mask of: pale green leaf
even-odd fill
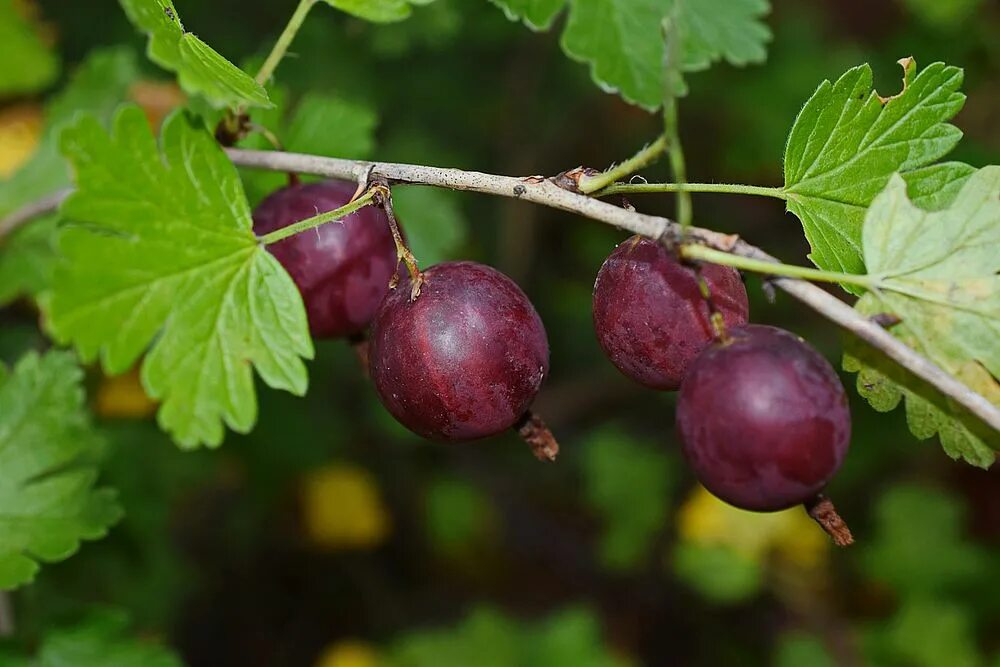
[[[129,623],[124,614],[111,611],[93,612],[77,625],[48,632],[43,639],[35,657],[23,664],[33,667],[182,667],[183,663],[171,650],[151,640],[130,637],[127,633]]]
[[[928,597],[916,597],[905,600],[897,613],[888,622],[869,628],[865,651],[868,664],[885,665],[905,665],[909,667],[981,667],[983,659],[977,644],[974,615],[968,607],[945,600]]]
[[[215,108],[241,106],[270,107],[271,103],[264,88],[251,77],[211,48],[195,35],[185,30],[171,0],[119,0],[132,23],[149,37],[147,52],[149,58],[162,67],[177,74],[181,87],[190,94],[204,96]]]
[[[936,62],[916,74],[912,60],[903,60],[905,79],[903,92],[885,101],[872,88],[872,72],[867,64],[851,69],[834,82],[823,81],[795,119],[785,150],[784,171],[788,209],[801,220],[812,250],[810,259],[822,269],[850,273],[864,273],[864,263],[861,242],[861,230],[866,209],[895,172],[909,173],[931,164],[949,152],[963,135],[956,127],[947,123],[961,108],[966,97],[958,91],[963,77],[961,69]],[[910,195],[940,206],[968,174],[970,167],[952,162],[931,172],[919,171],[912,178]],[[942,183],[950,184],[941,196]]]
[[[37,92],[44,89],[54,81],[59,72],[59,61],[52,48],[43,42],[36,27],[23,13],[29,11],[30,7],[25,5],[20,11],[15,5],[15,0],[0,0],[0,96]]]
[[[148,347],[141,375],[149,395],[162,401],[158,421],[183,447],[221,443],[224,422],[235,431],[248,432],[257,418],[253,371],[254,367],[269,386],[303,394],[308,380],[301,358],[313,355],[303,304],[291,278],[253,236],[249,209],[237,172],[209,133],[194,119],[180,112],[165,121],[159,151],[142,112],[132,105],[119,112],[110,135],[90,116],[63,132],[62,148],[76,170],[77,190],[63,205],[64,217],[86,225],[66,225],[60,232],[60,251],[66,260],[57,267],[49,307],[50,325],[58,340],[73,343],[86,361],[99,356],[106,371],[114,374],[128,369]]]
[[[522,20],[530,28],[537,31],[549,29],[555,19],[566,4],[566,0],[489,0],[494,4],[498,6],[505,14],[510,21]]]
[[[29,352],[0,384],[0,590],[16,587],[33,580],[41,564],[64,560],[77,551],[81,540],[102,538],[122,514],[113,490],[95,487],[97,472],[93,462],[100,445],[89,424],[81,382],[83,375],[70,353],[52,352],[44,356]]]
[[[996,404],[1000,403],[1000,278],[1000,166],[982,168],[970,177],[947,209],[931,212],[918,208],[907,196],[907,184],[896,175],[868,209],[862,236],[865,258],[874,289],[863,297],[856,306],[862,313],[886,312],[902,319],[892,330],[896,336]],[[945,418],[941,411],[949,407],[912,388],[900,390],[883,369],[870,369],[863,388],[877,396],[874,403],[880,409],[892,409],[903,392],[907,393],[911,430],[921,438],[939,431],[947,452],[980,466],[989,466],[995,455],[986,449],[980,435],[967,420],[955,421]],[[987,444],[1000,449],[1000,434],[986,433]],[[856,357],[850,364],[851,370],[860,370],[864,365]]]
[[[321,0],[333,7],[365,20],[382,23],[400,21],[409,17],[412,11],[412,6],[418,6],[430,4],[433,0]]]

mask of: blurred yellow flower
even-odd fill
[[[34,153],[40,141],[42,125],[42,112],[38,105],[22,104],[0,109],[0,178],[7,178],[27,162]]]
[[[379,662],[376,650],[369,644],[356,640],[345,640],[334,643],[327,647],[316,662],[314,667],[378,667]]]
[[[158,404],[147,396],[141,384],[138,366],[131,370],[121,375],[102,378],[96,392],[94,400],[94,410],[99,416],[110,419],[142,419],[155,414]]]
[[[374,478],[364,468],[343,464],[329,466],[313,471],[303,480],[301,489],[304,528],[308,537],[317,545],[330,550],[357,548],[365,549],[376,547],[385,541],[391,530],[391,519],[382,501]]]
[[[762,564],[770,555],[785,563],[806,570],[820,569],[827,564],[830,541],[801,507],[773,513],[759,513],[742,510],[726,504],[699,485],[680,508],[678,519],[679,534],[685,542],[709,546],[725,546]]]

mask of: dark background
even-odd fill
[[[679,456],[673,429],[673,396],[641,390],[620,375],[600,353],[590,322],[590,292],[599,265],[623,235],[604,225],[510,200],[456,193],[446,200],[461,214],[433,259],[470,258],[494,265],[514,278],[531,297],[548,327],[553,369],[536,405],[559,436],[564,451],[556,465],[540,465],[512,435],[454,447],[424,442],[399,427],[383,411],[345,343],[319,343],[305,400],[262,389],[260,421],[250,436],[229,435],[220,450],[184,453],[125,404],[136,396],[114,394],[95,370],[89,381],[109,442],[107,481],[120,489],[128,517],[103,541],[91,544],[13,597],[23,631],[29,635],[97,603],[126,609],[142,633],[167,639],[192,667],[431,665],[882,665],[926,667],[1000,665],[1000,476],[949,460],[935,441],[917,441],[906,428],[903,410],[878,415],[850,389],[855,426],[850,457],[829,490],[860,542],[853,549],[836,552],[798,510],[778,518],[735,513],[701,496]],[[562,55],[556,33],[532,34],[484,0],[438,0],[401,25],[371,26],[323,6],[316,7],[277,76],[296,95],[317,89],[370,105],[380,116],[375,157],[512,174],[552,174],[580,164],[604,168],[658,135],[661,120],[596,89],[583,66]],[[937,60],[965,67],[968,102],[955,122],[967,134],[953,156],[976,165],[996,163],[1000,152],[1000,4],[983,0],[778,0],[768,21],[774,33],[767,64],[740,70],[724,65],[689,77],[691,94],[680,107],[690,180],[779,185],[784,139],[797,111],[819,82],[864,61],[872,64],[880,93],[899,89],[898,58],[912,54],[921,66]],[[294,8],[294,2],[176,0],[186,26],[236,63],[265,53]],[[729,195],[695,195],[695,224],[740,235],[789,262],[805,264],[806,244],[797,221],[776,201]],[[39,1],[68,71],[96,46],[143,43],[115,2]],[[841,336],[833,326],[782,295],[768,304],[757,279],[748,279],[753,319],[800,333],[839,367]],[[41,345],[32,308],[22,303],[4,312],[3,357]],[[646,195],[632,201],[642,211],[672,215],[670,195]],[[652,180],[670,178],[663,163],[643,172]],[[165,73],[146,63],[148,79],[165,79]]]

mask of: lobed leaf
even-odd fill
[[[82,540],[101,538],[122,516],[115,492],[107,488],[95,488],[97,471],[93,460],[101,444],[89,425],[81,383],[83,374],[70,353],[52,352],[42,356],[31,352],[19,361],[11,374],[0,379],[0,590],[17,587],[33,580],[43,562],[49,563],[64,560],[77,551]]]
[[[862,235],[865,260],[876,288],[861,299],[855,307],[864,314],[887,312],[901,319],[892,333],[995,404],[1000,405],[1000,245],[1000,166],[989,166],[970,175],[948,209],[930,212],[917,207],[907,196],[907,185],[900,175],[893,176],[884,192],[877,197],[867,212]],[[906,394],[908,416],[913,434],[926,438],[938,431],[948,454],[988,468],[1000,446],[1000,433],[979,431],[967,415],[922,391],[900,387],[883,369],[874,369],[854,356],[847,364],[848,369],[860,371],[865,378],[861,391],[879,409],[892,409]]]
[[[569,16],[561,41],[563,50],[569,57],[590,64],[592,79],[605,91],[618,93],[629,102],[653,111],[661,105],[665,91],[664,64],[667,46],[676,43],[679,50],[679,69],[683,71],[701,70],[721,59],[738,66],[764,61],[766,54],[765,45],[770,39],[770,31],[760,20],[769,10],[768,0],[491,0],[511,20],[521,20],[533,30],[548,30],[565,5],[569,4]],[[670,94],[682,94],[687,91],[679,77],[670,76]],[[665,43],[664,21],[669,17]]]
[[[171,0],[119,0],[132,23],[149,37],[147,54],[152,61],[164,68],[177,74],[180,85],[189,94],[202,96],[216,108],[246,106],[267,108],[271,106],[266,90],[251,77],[222,56],[193,34],[185,30]]]
[[[973,169],[961,163],[946,163],[927,168],[955,147],[963,133],[948,122],[963,106],[965,97],[959,90],[963,76],[961,69],[936,62],[918,73],[912,59],[903,59],[904,85],[902,92],[890,98],[880,97],[872,88],[872,71],[867,64],[849,70],[834,83],[825,80],[808,100],[794,122],[785,148],[784,173],[788,210],[800,219],[812,250],[810,258],[821,269],[849,273],[864,273],[861,232],[866,209],[883,189],[893,173],[900,172],[909,183],[911,197],[930,207],[945,206]]]
[[[57,339],[74,344],[85,361],[99,356],[107,373],[123,373],[149,348],[142,370],[143,385],[152,398],[162,400],[158,420],[182,447],[220,444],[223,436],[223,422],[238,432],[249,431],[256,418],[254,367],[268,385],[302,395],[308,382],[301,357],[312,357],[312,348],[301,298],[289,276],[254,237],[249,209],[237,172],[209,133],[191,117],[177,112],[164,123],[159,150],[140,109],[131,105],[119,111],[110,135],[90,116],[63,132],[62,149],[76,170],[77,189],[61,209],[67,219],[87,224],[66,226],[60,231],[59,246],[64,259],[56,269],[49,309],[50,326]]]

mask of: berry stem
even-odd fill
[[[295,36],[305,20],[309,12],[318,0],[300,0],[292,16],[255,77],[256,82],[262,86],[266,85],[279,64],[285,55]]]
[[[423,274],[419,271],[418,263],[402,236],[398,223],[394,213],[391,191],[385,184],[379,187],[378,203],[384,210],[387,216],[397,253],[397,260],[402,262],[406,265],[411,281],[411,302],[419,296],[424,279]],[[390,287],[395,288],[398,283],[398,267],[397,272],[393,277]]]
[[[878,286],[876,281],[869,275],[831,272],[740,256],[696,244],[681,245],[679,252],[682,258],[692,260],[704,261],[768,275],[788,277],[814,281],[849,284],[858,286],[871,290]]]
[[[788,196],[782,188],[741,184],[711,183],[614,183],[597,192],[594,196],[602,197],[607,195],[622,194],[660,193],[683,191],[689,193],[711,193],[744,194],[763,196],[785,200]]]
[[[269,245],[294,235],[314,228],[326,223],[340,219],[364,207],[373,203],[377,192],[381,188],[371,188],[360,197],[342,207],[316,215],[283,228],[276,230],[258,238],[258,242],[264,245]]]
[[[541,461],[555,461],[559,451],[559,445],[554,435],[539,415],[529,410],[514,427],[521,438],[530,446],[535,457]]]
[[[602,190],[619,179],[629,175],[650,164],[667,150],[667,138],[662,135],[652,143],[644,147],[633,156],[603,172],[592,175],[584,175],[580,177],[577,187],[581,193],[588,194]]]
[[[810,517],[820,525],[837,546],[845,547],[854,543],[854,538],[846,523],[836,510],[831,500],[820,493],[815,498],[803,505]]]

